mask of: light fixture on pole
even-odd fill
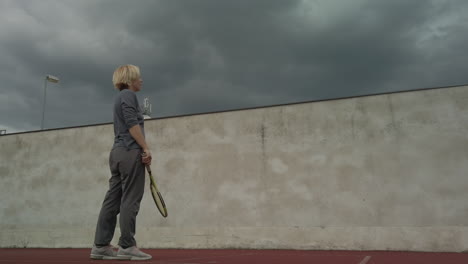
[[[144,119],[150,119],[151,117],[151,110],[152,106],[149,101],[149,99],[147,96],[145,99],[144,97],[143,111],[143,115]]]
[[[43,130],[44,126],[44,118],[45,110],[46,100],[46,96],[47,82],[58,83],[59,81],[60,80],[56,77],[51,75],[47,75],[44,82],[44,89],[43,106],[42,117],[41,126],[41,130]]]

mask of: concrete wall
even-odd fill
[[[145,121],[147,137],[154,155],[153,169],[167,203],[169,214],[167,219],[160,217],[148,191],[145,195],[137,221],[137,239],[140,247],[173,248],[270,248],[457,251],[468,249],[468,87],[456,87],[265,108]],[[113,140],[111,124],[99,126],[0,136],[0,247],[91,247],[95,225],[110,174],[107,166],[108,154]]]

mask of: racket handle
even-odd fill
[[[151,169],[149,165],[145,164],[145,166],[149,173],[151,173]],[[146,152],[142,152],[141,155],[143,157],[147,156],[146,155]]]

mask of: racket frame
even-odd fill
[[[156,181],[155,181],[153,175],[152,177],[152,172],[150,167],[149,165],[145,165],[149,175],[150,181],[150,188],[152,196],[156,206],[161,214],[162,216],[166,218],[168,215],[167,209],[163,198],[157,187]],[[162,206],[162,208],[160,208],[160,207],[157,200],[159,199],[160,203]]]

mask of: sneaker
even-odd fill
[[[92,259],[99,260],[113,260],[118,259],[117,257],[117,253],[114,249],[116,248],[114,246],[110,245],[102,247],[97,248],[94,244],[90,255],[91,260]]]
[[[117,258],[120,260],[147,260],[152,259],[152,256],[141,251],[135,246],[131,247],[124,249],[121,247],[119,247],[119,249],[117,253]]]

